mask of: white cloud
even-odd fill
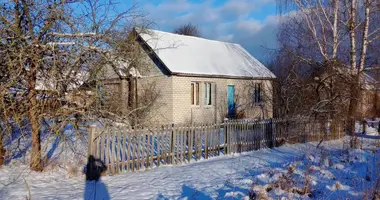
[[[184,0],[173,0],[175,1],[171,1],[160,4],[156,7],[157,10],[165,12],[165,11],[167,12],[178,11],[176,12],[186,11],[190,9],[191,9],[192,6],[188,1]]]
[[[265,58],[266,50],[261,47],[275,48],[278,22],[278,17],[274,15],[269,15],[262,21],[257,20],[249,17],[252,13],[260,11],[264,5],[274,4],[274,0],[230,0],[218,7],[212,7],[217,0],[210,0],[199,3],[192,3],[186,0],[167,0],[158,5],[148,4],[144,6],[144,10],[149,14],[149,18],[155,22],[157,26],[152,27],[163,30],[170,31],[182,24],[191,22],[199,27],[202,33],[203,37],[225,41],[238,43],[242,45],[255,56],[262,60]]]
[[[232,42],[240,44],[244,47],[254,56],[261,60],[266,60],[269,52],[268,49],[273,49],[277,47],[276,37],[277,35],[277,28],[279,23],[278,16],[269,16],[262,22],[255,20],[245,20],[234,23],[228,23],[224,25],[219,25],[225,28],[226,34],[217,36],[217,39],[228,42]]]
[[[256,32],[260,29],[261,29],[263,25],[258,21],[256,20],[241,20],[243,21],[238,21],[236,24],[236,28],[241,31],[247,33],[252,33]]]
[[[220,41],[231,42],[233,41],[234,37],[234,35],[232,34],[228,34],[230,35],[224,35],[220,36],[217,38],[216,39]]]
[[[256,1],[248,0],[240,0],[238,1],[230,0],[220,8],[218,10],[219,13],[222,14],[224,19],[228,20],[233,19],[242,18],[248,15],[249,13],[254,12],[260,9],[261,5],[260,6],[261,3]]]

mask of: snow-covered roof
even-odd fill
[[[369,90],[378,89],[380,81],[379,82],[380,75],[379,71],[373,71],[369,70],[362,73],[363,79],[364,84],[363,85],[364,88]]]
[[[129,76],[129,75],[133,77],[141,78],[142,76],[139,71],[139,70],[134,67],[131,67],[128,61],[129,60],[119,58],[111,55],[109,59],[112,63],[112,65],[109,63],[105,65],[105,71],[97,78],[102,79],[106,79],[121,78]]]
[[[134,67],[130,67],[129,69],[129,65],[128,61],[126,61],[116,60],[115,63],[117,69],[117,73],[120,75],[118,76],[127,77],[127,72],[130,76],[140,78],[142,77],[138,70]],[[129,72],[126,71],[130,70],[129,71]]]
[[[181,35],[149,29],[137,29],[138,34],[153,51],[161,61],[172,74],[185,74],[194,75],[217,76],[252,78],[275,78],[275,75],[267,68],[243,48],[242,45],[189,36]]]
[[[37,77],[35,89],[38,90],[56,91],[61,84],[63,83],[58,80],[57,81],[57,77],[52,74],[44,74],[40,72],[37,72]],[[66,80],[64,80],[68,83],[67,90],[71,90],[79,88],[80,86],[84,84],[85,80],[89,79],[89,73],[84,71],[79,71],[81,72],[72,72],[71,76]]]

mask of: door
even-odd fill
[[[235,103],[234,98],[235,94],[234,87],[233,85],[228,85],[227,97],[228,99],[227,104],[228,102],[228,115],[229,119],[231,117],[235,117]]]

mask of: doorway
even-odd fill
[[[228,118],[234,118],[235,116],[235,92],[234,85],[228,85],[227,97],[228,109]]]

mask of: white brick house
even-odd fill
[[[153,30],[134,30],[138,43],[147,56],[144,63],[149,70],[140,71],[141,75],[137,82],[138,88],[147,84],[155,83],[160,93],[159,98],[156,103],[158,107],[150,114],[150,121],[157,123],[179,123],[202,122],[213,122],[220,121],[227,117],[272,118],[272,80],[276,77],[267,68],[245,50],[241,45],[176,34]]]

